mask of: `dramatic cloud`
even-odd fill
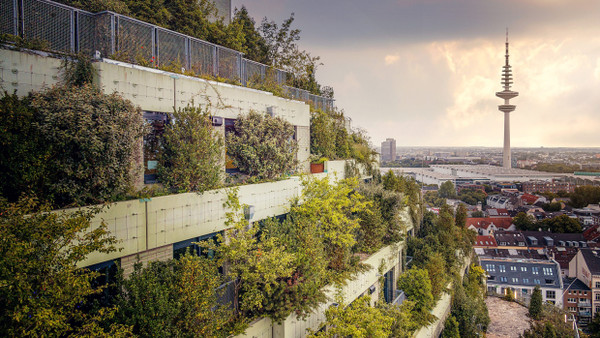
[[[500,83],[501,68],[504,63],[504,28],[510,26],[510,51],[514,77],[514,90],[520,92],[520,96],[512,100],[518,107],[511,115],[512,146],[600,146],[600,121],[598,117],[600,78],[600,22],[600,2],[593,0],[564,1],[554,0],[452,0],[385,0],[374,2],[351,0],[342,1],[234,0],[234,6],[246,5],[258,22],[264,15],[279,23],[295,11],[296,27],[302,30],[301,47],[321,56],[324,65],[317,70],[320,83],[334,86],[337,106],[353,119],[354,126],[366,129],[376,146],[387,137],[395,137],[399,145],[502,146],[503,114],[496,109],[502,102],[494,93],[502,89]]]

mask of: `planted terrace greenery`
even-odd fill
[[[1,241],[0,277],[2,298],[8,300],[0,313],[0,335],[40,335],[50,328],[58,336],[76,335],[113,336],[162,336],[167,335],[224,337],[241,332],[253,318],[267,316],[280,321],[293,314],[303,318],[327,300],[322,288],[328,284],[340,284],[366,268],[360,261],[361,244],[359,213],[380,208],[377,202],[360,194],[357,179],[343,180],[334,185],[327,180],[306,179],[303,196],[292,202],[289,214],[281,223],[274,219],[250,225],[243,215],[243,206],[239,204],[235,190],[229,193],[227,223],[231,228],[216,242],[200,243],[202,247],[216,251],[216,259],[186,255],[178,261],[154,262],[144,267],[136,266],[134,273],[126,278],[121,275],[116,285],[110,285],[106,293],[94,281],[100,274],[75,267],[92,251],[111,251],[116,244],[103,227],[88,233],[90,214],[35,213],[27,200],[17,204],[3,204],[0,216],[0,238],[10,239]],[[217,302],[219,293],[208,292],[227,279],[234,281],[237,298],[232,309]],[[224,266],[226,273],[223,277],[216,272],[219,266]],[[383,241],[372,245],[381,246],[387,244]]]

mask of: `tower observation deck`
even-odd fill
[[[509,53],[508,30],[507,28],[506,35],[506,41],[505,46],[506,50],[505,55],[505,64],[502,71],[502,83],[504,90],[496,93],[496,96],[504,100],[504,104],[498,106],[499,110],[504,113],[504,137],[503,160],[503,168],[511,168],[510,132],[510,113],[516,109],[516,106],[510,104],[510,99],[517,97],[520,93],[510,90],[510,88],[513,83],[512,72],[509,62]]]

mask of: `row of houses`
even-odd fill
[[[484,229],[489,233],[477,236],[474,246],[482,266],[487,272],[487,285],[489,293],[506,294],[510,288],[517,299],[528,302],[536,285],[541,287],[543,301],[554,304],[573,314],[581,326],[586,326],[596,313],[600,311],[600,245],[582,233],[555,233],[544,231],[514,231],[514,225],[506,218],[469,218],[466,225],[473,230]],[[600,235],[599,227],[593,226],[594,234]]]

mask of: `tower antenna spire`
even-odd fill
[[[505,46],[506,50],[505,57],[505,64],[502,71],[502,83],[504,90],[496,93],[496,96],[504,100],[504,104],[497,106],[499,110],[504,113],[504,138],[503,161],[503,168],[511,168],[510,132],[510,112],[515,110],[516,106],[510,104],[510,99],[519,95],[518,92],[512,91],[510,88],[513,82],[511,67],[509,63],[509,52],[508,31],[508,27],[506,27],[506,39]]]

